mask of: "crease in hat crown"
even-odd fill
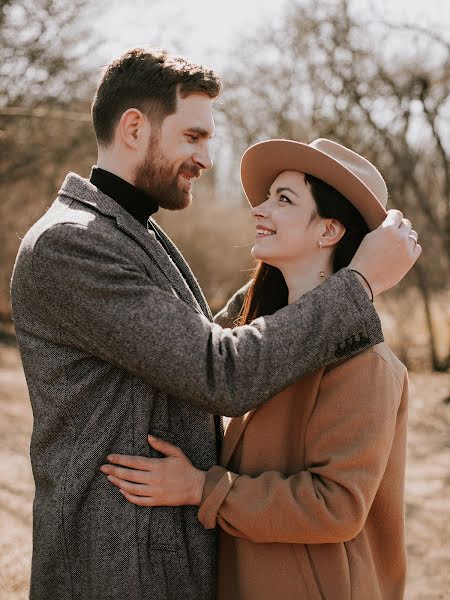
[[[309,146],[316,148],[339,162],[355,175],[372,191],[384,208],[386,208],[388,197],[388,192],[386,184],[381,174],[375,166],[362,156],[348,148],[331,140],[324,138],[318,138],[309,144]]]
[[[376,167],[366,159],[343,145],[325,138],[319,138],[309,144],[285,139],[272,139],[257,143],[247,149],[241,158],[241,182],[245,193],[251,205],[256,206],[265,201],[271,185],[278,175],[285,171],[295,171],[307,173],[320,179],[334,188],[350,201],[360,213],[371,230],[376,228],[385,220],[388,192],[383,177]]]

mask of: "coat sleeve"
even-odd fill
[[[313,544],[342,542],[354,538],[362,529],[386,467],[396,427],[397,415],[404,385],[383,358],[371,350],[341,364],[324,375],[315,407],[308,423],[305,442],[306,469],[290,476],[274,471],[268,471],[254,477],[232,473],[217,465],[208,471],[198,518],[207,529],[218,524],[227,534],[256,542],[276,542]]]
[[[293,304],[268,317],[256,319],[251,325],[228,329],[212,323],[174,295],[154,284],[145,268],[133,261],[129,252],[109,239],[108,233],[93,226],[66,223],[54,225],[45,231],[34,244],[32,256],[32,278],[35,291],[33,310],[39,310],[53,328],[57,323],[62,333],[71,344],[141,378],[162,391],[212,413],[232,416],[242,414],[259,405],[304,374],[338,359],[338,347],[352,334],[362,340],[360,344],[348,345],[346,351],[349,355],[382,341],[381,327],[376,311],[353,273],[346,268]]]

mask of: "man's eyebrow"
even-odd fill
[[[288,191],[295,195],[298,199],[299,198],[298,194],[292,189],[288,187],[280,187],[276,189],[276,193],[279,194],[285,191]],[[270,190],[269,193],[270,195]]]
[[[207,130],[200,127],[190,127],[186,130],[193,133],[195,133],[202,137],[210,139],[212,138],[214,134],[211,134],[211,132]]]

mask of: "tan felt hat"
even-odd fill
[[[373,164],[351,150],[331,140],[321,138],[307,144],[289,140],[275,139],[257,143],[246,150],[241,161],[241,180],[244,191],[250,203],[254,207],[265,201],[271,185],[278,175],[285,171],[298,171],[315,176],[333,187],[352,203],[364,219],[370,230],[376,229],[386,217],[386,208],[388,196],[387,188],[383,177]]]

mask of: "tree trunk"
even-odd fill
[[[434,372],[444,372],[448,370],[450,366],[450,353],[442,361],[439,357],[437,349],[437,342],[433,322],[431,307],[431,300],[430,293],[424,272],[419,264],[415,264],[414,269],[418,284],[418,288],[424,304],[425,314],[429,337],[429,344],[431,356],[432,368]]]

